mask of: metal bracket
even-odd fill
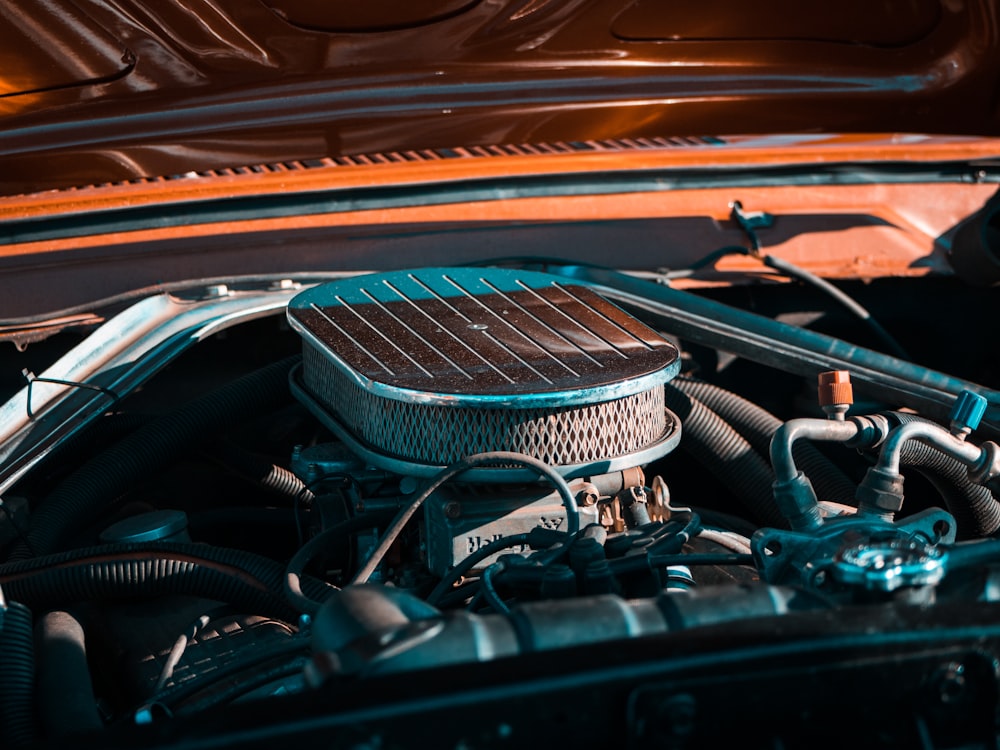
[[[816,531],[809,533],[767,528],[758,530],[751,539],[751,550],[762,579],[771,584],[803,585],[816,590],[825,584],[840,552],[846,547],[870,541],[915,539],[930,545],[950,544],[955,541],[957,526],[954,518],[944,510],[932,508],[913,515],[897,523],[893,523],[869,517],[850,516],[828,520]]]

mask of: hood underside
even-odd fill
[[[419,2],[313,3],[302,0],[194,0],[146,4],[135,0],[13,0],[0,6],[0,137],[1,191],[11,193],[294,159],[464,146],[742,133],[903,132],[1000,135],[996,97],[1000,68],[997,3],[993,0],[854,1],[806,9],[787,0],[748,4],[706,0],[694,6],[621,0],[423,0]]]

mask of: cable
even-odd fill
[[[506,566],[502,560],[487,567],[482,574],[480,591],[482,597],[496,613],[504,615],[510,614],[510,609],[500,596],[496,590],[494,582],[494,578],[505,570]]]
[[[562,498],[567,515],[567,534],[574,535],[579,529],[579,517],[575,497],[565,479],[547,464],[535,458],[520,453],[504,451],[491,451],[466,457],[444,469],[432,479],[429,485],[408,505],[401,510],[374,551],[352,580],[353,584],[364,583],[368,581],[400,534],[407,523],[422,505],[441,485],[465,471],[486,464],[501,462],[518,464],[533,469],[550,480]]]
[[[713,265],[722,258],[734,255],[742,255],[746,256],[752,254],[749,248],[739,245],[729,245],[718,249],[695,261],[686,268],[673,270],[666,270],[658,275],[658,278],[668,282],[673,279],[688,278],[702,269]]]
[[[202,615],[187,628],[185,632],[181,634],[175,642],[165,661],[153,691],[154,694],[159,693],[166,685],[172,677],[175,669],[190,644],[205,627],[215,618],[232,611],[230,606],[224,606]]]
[[[912,362],[910,355],[888,331],[882,327],[866,308],[844,292],[823,278],[784,259],[758,251],[753,251],[745,246],[733,245],[718,249],[691,264],[688,268],[669,271],[659,276],[666,281],[681,278],[686,278],[728,256],[739,255],[756,257],[765,265],[777,271],[783,275],[808,284],[823,292],[865,323],[868,327],[884,344],[892,356]]]
[[[389,520],[388,513],[373,513],[349,519],[323,531],[300,548],[287,564],[284,573],[284,589],[285,597],[292,608],[299,612],[315,616],[322,603],[306,595],[301,588],[301,577],[307,565],[322,551],[328,548],[333,540],[360,530],[378,526]],[[330,590],[337,590],[333,586]]]
[[[883,328],[867,309],[841,290],[824,279],[788,261],[772,255],[764,254],[760,258],[764,264],[790,277],[807,283],[825,293],[865,323],[869,328],[885,345],[890,353],[898,358],[908,361],[913,361],[909,354],[887,330]]]
[[[478,564],[484,560],[501,551],[520,544],[527,544],[531,536],[530,532],[524,532],[495,540],[480,548],[449,571],[426,598],[427,603],[434,605],[450,590],[452,586]]]

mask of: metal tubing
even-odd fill
[[[849,421],[838,421],[821,419],[804,418],[789,420],[777,429],[770,444],[770,458],[778,483],[794,481],[798,474],[798,470],[795,464],[792,451],[795,442],[801,439],[829,442],[846,442],[856,437],[859,430],[857,423]]]
[[[979,447],[959,439],[938,425],[921,421],[916,421],[903,424],[892,431],[883,446],[877,466],[880,470],[895,474],[899,473],[901,452],[904,444],[910,440],[918,439],[929,444],[972,469],[977,469],[985,459],[983,452]]]

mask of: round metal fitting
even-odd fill
[[[102,531],[100,535],[101,541],[107,543],[134,543],[160,541],[190,541],[186,533],[188,521],[186,514],[179,510],[158,510],[130,517],[117,522]]]
[[[888,592],[904,587],[913,587],[933,585],[941,581],[946,571],[947,553],[936,547],[911,539],[895,539],[857,544],[846,548],[840,552],[833,566],[833,574],[840,583],[862,587],[866,590]]]

